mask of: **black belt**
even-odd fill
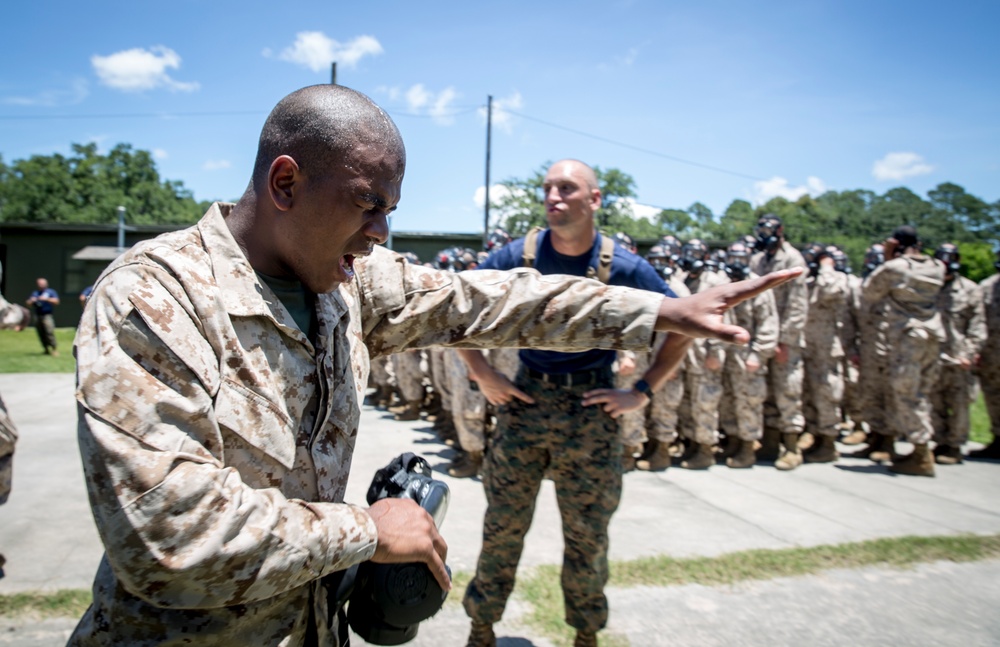
[[[602,368],[585,371],[571,373],[553,374],[546,373],[532,369],[528,367],[523,367],[524,373],[529,377],[551,384],[564,387],[568,387],[597,384],[610,378],[610,368]]]

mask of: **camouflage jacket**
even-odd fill
[[[808,311],[808,294],[806,286],[807,271],[795,279],[773,290],[780,323],[778,343],[793,348],[801,348],[805,346],[804,330]],[[763,252],[756,253],[751,260],[751,271],[761,276],[774,271],[796,267],[806,267],[806,263],[799,252],[786,241],[782,241],[781,246],[772,257]]]
[[[357,263],[355,280],[317,298],[317,331],[313,345],[267,286],[258,279],[223,220],[233,206],[216,204],[196,226],[141,243],[114,262],[97,281],[76,335],[79,440],[92,509],[106,551],[95,579],[93,603],[69,643],[75,645],[120,644],[337,645],[321,577],[372,557],[377,544],[376,528],[364,508],[343,503],[370,357],[436,344],[472,347],[530,345],[563,349],[648,347],[661,296],[587,281],[540,275],[534,271],[445,273],[415,265],[382,248]]]
[[[841,319],[846,306],[849,294],[847,275],[828,267],[821,266],[816,276],[807,278],[807,287],[809,298],[808,314],[805,328],[806,348],[807,356],[815,359],[824,357],[841,358],[845,353],[841,337]]]
[[[980,292],[984,307],[987,337],[982,352],[985,356],[989,352],[990,361],[997,361],[1000,357],[1000,274],[995,274],[980,282]],[[982,357],[985,362],[987,357]]]
[[[17,437],[17,431],[7,411],[2,398],[0,398],[0,504],[6,503],[11,489],[13,456]],[[8,302],[0,294],[0,329],[13,328],[22,322],[22,307]]]
[[[944,332],[937,306],[937,296],[944,284],[945,266],[936,259],[921,254],[916,256],[904,255],[890,260],[877,268],[867,277],[863,286],[863,299],[866,304],[877,304],[883,301],[878,326],[880,334],[885,333],[887,343],[912,330],[920,330],[937,337],[940,341],[944,341]]]
[[[970,362],[979,354],[986,339],[986,322],[985,311],[979,287],[976,283],[962,276],[958,276],[946,282],[938,295],[937,304],[945,331],[945,341],[941,347],[940,359],[944,365],[959,365],[963,359]]]
[[[725,359],[725,343],[716,340],[702,339],[697,339],[691,344],[684,361],[684,368],[692,374],[701,374],[705,369],[705,363],[709,357],[714,357],[721,367]],[[697,275],[689,275],[683,280],[689,294],[697,294],[712,287],[728,283],[729,279],[725,273],[705,270]]]
[[[765,371],[767,362],[774,354],[778,342],[779,322],[773,291],[769,290],[738,304],[726,313],[728,323],[738,325],[749,331],[751,338],[748,345],[726,345],[726,370],[745,372],[747,360],[755,360],[760,367],[759,371]],[[751,273],[747,278],[756,278],[757,274]]]

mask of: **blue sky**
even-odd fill
[[[639,204],[683,209],[699,199],[718,214],[736,197],[757,203],[773,196],[862,188],[881,192],[903,184],[922,194],[939,183],[951,180],[990,202],[1000,199],[1000,50],[994,37],[1000,14],[999,2],[684,2],[640,0],[564,3],[526,2],[251,2],[38,2],[6,6],[0,30],[0,154],[7,163],[36,154],[69,153],[71,143],[97,142],[103,151],[121,142],[154,152],[162,177],[183,182],[200,199],[237,199],[248,181],[261,124],[276,100],[301,86],[329,81],[329,59],[338,59],[338,82],[368,94],[395,118],[408,148],[408,168],[393,228],[408,231],[481,232],[486,97],[495,97],[491,179],[527,176],[546,162],[571,156],[605,168],[616,167],[635,177]]]

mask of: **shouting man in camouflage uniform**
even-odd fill
[[[412,500],[388,497],[365,508],[343,503],[370,358],[434,344],[644,347],[654,328],[743,340],[746,334],[721,321],[727,305],[770,284],[764,280],[744,292],[727,290],[672,304],[660,296],[583,281],[546,280],[534,273],[471,273],[465,278],[413,265],[377,245],[388,237],[387,216],[398,204],[405,163],[403,142],[392,120],[366,97],[342,86],[320,85],[298,90],[279,102],[264,124],[250,185],[237,204],[215,203],[196,226],[135,245],[103,272],[86,307],[76,336],[78,435],[90,501],[105,552],[95,578],[93,600],[69,641],[71,645],[136,645],[173,644],[335,646],[346,640],[346,626],[332,600],[338,572],[358,562],[423,562],[446,591],[451,585],[444,565],[447,547],[429,514]]]

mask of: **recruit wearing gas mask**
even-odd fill
[[[741,241],[736,241],[727,248],[724,266],[724,270],[731,281],[736,282],[744,280],[749,276],[750,272],[749,261],[750,263],[751,250],[745,242]]]
[[[681,267],[693,277],[700,275],[706,266],[705,259],[708,252],[708,248],[706,244],[698,239],[692,239],[683,245],[678,263]]]
[[[811,243],[802,250],[802,256],[808,267],[811,277],[815,277],[819,274],[822,258],[832,258],[831,250],[827,246],[820,243]]]
[[[937,247],[934,253],[934,257],[944,263],[946,268],[947,276],[952,277],[959,275],[961,265],[960,262],[960,255],[957,246],[952,243],[943,243]]]
[[[772,214],[768,214],[760,218],[754,230],[755,242],[755,249],[758,251],[763,251],[769,255],[773,255],[776,250],[780,247],[783,233],[783,225],[780,218]]]

